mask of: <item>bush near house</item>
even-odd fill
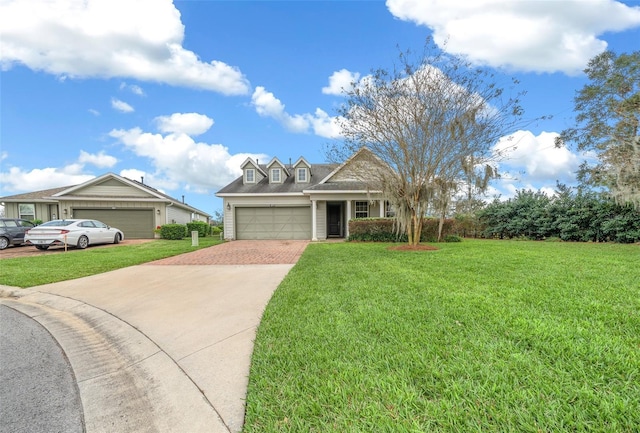
[[[198,237],[204,237],[210,234],[211,226],[205,222],[201,221],[193,221],[186,224],[187,232],[189,235],[193,231],[198,231]]]
[[[160,227],[160,234],[163,239],[174,240],[178,240],[182,239],[187,236],[187,226],[180,224],[166,224]]]
[[[357,218],[349,221],[349,241],[356,241],[385,242],[407,242],[407,233],[396,234],[394,230],[394,218]],[[425,218],[423,221],[423,227],[421,237],[421,242],[433,242],[437,241],[438,228],[439,220],[435,218]],[[443,226],[443,239],[452,232],[455,222],[451,219],[446,219]]]

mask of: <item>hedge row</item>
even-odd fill
[[[192,231],[198,231],[198,237],[204,237],[210,234],[212,230],[210,225],[201,221],[195,221],[185,224],[166,224],[160,227],[160,234],[163,239],[175,240],[179,240],[189,236]]]
[[[349,221],[349,241],[356,241],[391,242],[407,242],[408,238],[406,233],[396,234],[394,230],[394,218],[358,218]],[[433,242],[437,241],[439,220],[435,218],[424,218],[420,242]],[[451,235],[455,224],[452,219],[445,219],[443,227],[443,238],[444,240]]]

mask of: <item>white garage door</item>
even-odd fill
[[[236,239],[311,239],[311,207],[264,207],[250,208],[238,207],[236,210]]]

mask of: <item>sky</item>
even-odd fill
[[[592,157],[573,148],[554,148],[554,139],[560,131],[574,125],[573,97],[587,82],[583,71],[590,58],[608,49],[620,54],[640,50],[640,0],[621,1],[607,0],[341,0],[307,1],[125,0],[0,0],[0,196],[78,184],[110,172],[145,183],[212,215],[223,208],[215,193],[241,174],[240,166],[248,156],[265,163],[275,157],[286,163],[303,157],[312,164],[327,162],[326,146],[341,137],[335,120],[348,87],[378,68],[392,68],[402,50],[421,52],[428,36],[450,54],[464,56],[476,65],[493,70],[501,77],[519,79],[526,118],[553,117],[548,120],[534,122],[493,144],[497,151],[516,141],[517,145],[498,165],[502,176],[491,184],[489,196],[511,197],[519,189],[540,190],[552,194],[557,181],[573,185],[579,163]]]

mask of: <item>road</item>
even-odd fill
[[[84,431],[82,407],[78,390],[72,370],[63,351],[47,330],[34,320],[4,305],[0,306],[0,433],[14,433],[18,432],[41,433],[59,432],[72,433]]]

